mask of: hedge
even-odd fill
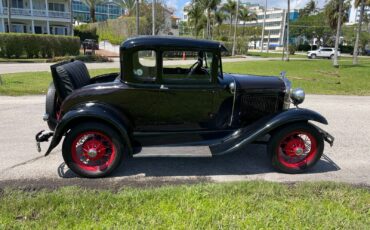
[[[45,35],[17,33],[0,33],[0,57],[14,58],[18,58],[25,55],[28,58],[36,58],[40,57],[47,58],[51,58],[55,56],[78,55],[80,48],[80,39],[77,37],[54,35]]]

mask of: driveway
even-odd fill
[[[308,95],[306,101],[302,107],[308,107],[318,111],[328,118],[330,125],[324,128],[336,137],[334,147],[330,148],[326,143],[324,155],[313,170],[305,174],[291,175],[274,172],[267,160],[264,145],[251,145],[242,151],[227,155],[212,158],[208,147],[156,147],[144,148],[142,152],[121,165],[112,177],[103,179],[102,186],[107,183],[135,185],[145,183],[151,184],[166,181],[174,184],[180,181],[194,182],[205,181],[240,181],[257,179],[281,182],[304,181],[337,181],[370,185],[370,97]],[[88,183],[95,187],[96,180],[79,179],[64,165],[59,145],[48,157],[44,157],[36,151],[34,137],[35,133],[41,129],[46,129],[46,125],[41,118],[44,111],[44,96],[10,97],[2,96],[0,102],[0,184],[10,184],[31,185],[39,183],[50,185],[58,184],[59,185]],[[45,142],[42,146],[44,152],[48,146]]]

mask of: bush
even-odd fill
[[[306,52],[310,50],[311,50],[311,45],[307,44],[300,44],[299,46],[298,44],[297,51],[302,51]],[[315,45],[313,45],[312,50],[316,50],[317,48],[317,46]]]
[[[113,60],[107,57],[99,55],[95,54],[97,55],[86,55],[70,56],[66,56],[54,57],[50,59],[47,60],[47,62],[55,62],[68,61],[72,59],[77,60],[79,60],[85,62],[112,62]]]
[[[65,36],[49,35],[44,35],[13,33],[0,33],[0,56],[10,58],[18,58],[23,55],[27,56],[27,58],[32,58],[42,56],[43,58],[56,56],[73,55],[78,55],[80,47],[80,42],[78,37]]]
[[[352,54],[353,52],[354,47],[353,46],[349,46],[339,45],[339,49],[341,53],[347,53]]]
[[[294,45],[289,45],[288,47],[289,53],[290,55],[294,55],[296,50],[296,46]]]
[[[248,51],[248,40],[247,40],[243,38],[239,37],[240,38],[237,38],[235,50],[235,55],[239,55],[246,54]],[[233,42],[222,42],[228,51],[226,54],[226,55],[230,55],[232,54]]]
[[[84,24],[79,26],[78,26],[74,28],[74,35],[80,37],[80,40],[81,42],[85,40],[86,39],[94,39],[97,41],[99,40],[99,36],[97,34],[96,28],[89,26],[89,24]]]

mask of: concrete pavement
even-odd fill
[[[157,183],[163,181],[171,181],[175,183],[179,181],[239,181],[259,179],[271,181],[285,182],[300,181],[337,181],[370,185],[370,97],[309,95],[302,107],[307,107],[319,111],[329,120],[329,126],[322,125],[330,133],[335,136],[336,140],[333,149],[326,144],[324,155],[320,161],[313,170],[305,174],[291,175],[276,172],[271,168],[263,145],[251,145],[242,151],[229,155],[212,158],[208,147],[156,147],[144,148],[142,152],[131,159],[123,163],[115,173],[109,178],[103,179],[103,184],[110,182],[121,184]],[[48,157],[44,157],[36,151],[34,136],[39,130],[48,128],[41,118],[44,111],[44,96],[36,96],[14,97],[0,96],[0,183],[6,183],[10,184],[19,183],[24,185],[36,183],[57,184],[68,184],[95,183],[85,179],[79,179],[64,165],[61,153],[61,143]],[[47,143],[41,144],[44,152],[47,147]]]

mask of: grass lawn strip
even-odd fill
[[[150,229],[213,229],[217,228],[234,229],[244,229],[248,228],[261,229],[324,229],[328,227],[332,229],[370,229],[370,195],[369,188],[356,188],[349,185],[330,183],[311,183],[285,184],[257,181],[250,182],[236,183],[187,185],[144,189],[126,188],[117,192],[106,190],[98,190],[94,191],[75,187],[66,187],[52,191],[25,192],[17,190],[5,189],[0,198],[0,229],[16,229],[20,228],[41,229],[47,228],[72,229],[112,228],[129,229],[145,228]]]
[[[253,61],[243,62],[223,63],[223,69],[225,72],[263,75],[278,76],[281,71],[287,71],[287,76],[292,82],[294,87],[299,87],[304,88],[307,93],[312,94],[356,95],[370,95],[370,59],[362,59],[359,65],[353,66],[351,60],[340,60],[340,69],[333,68],[331,60],[292,60],[288,62],[276,61]],[[6,74],[2,75],[2,83],[0,86],[0,95],[18,95],[45,94],[49,83],[51,82],[51,76],[49,72],[34,72],[32,73],[22,73]],[[101,69],[99,70],[90,70],[91,76],[95,76],[100,74],[120,71],[117,69]]]

